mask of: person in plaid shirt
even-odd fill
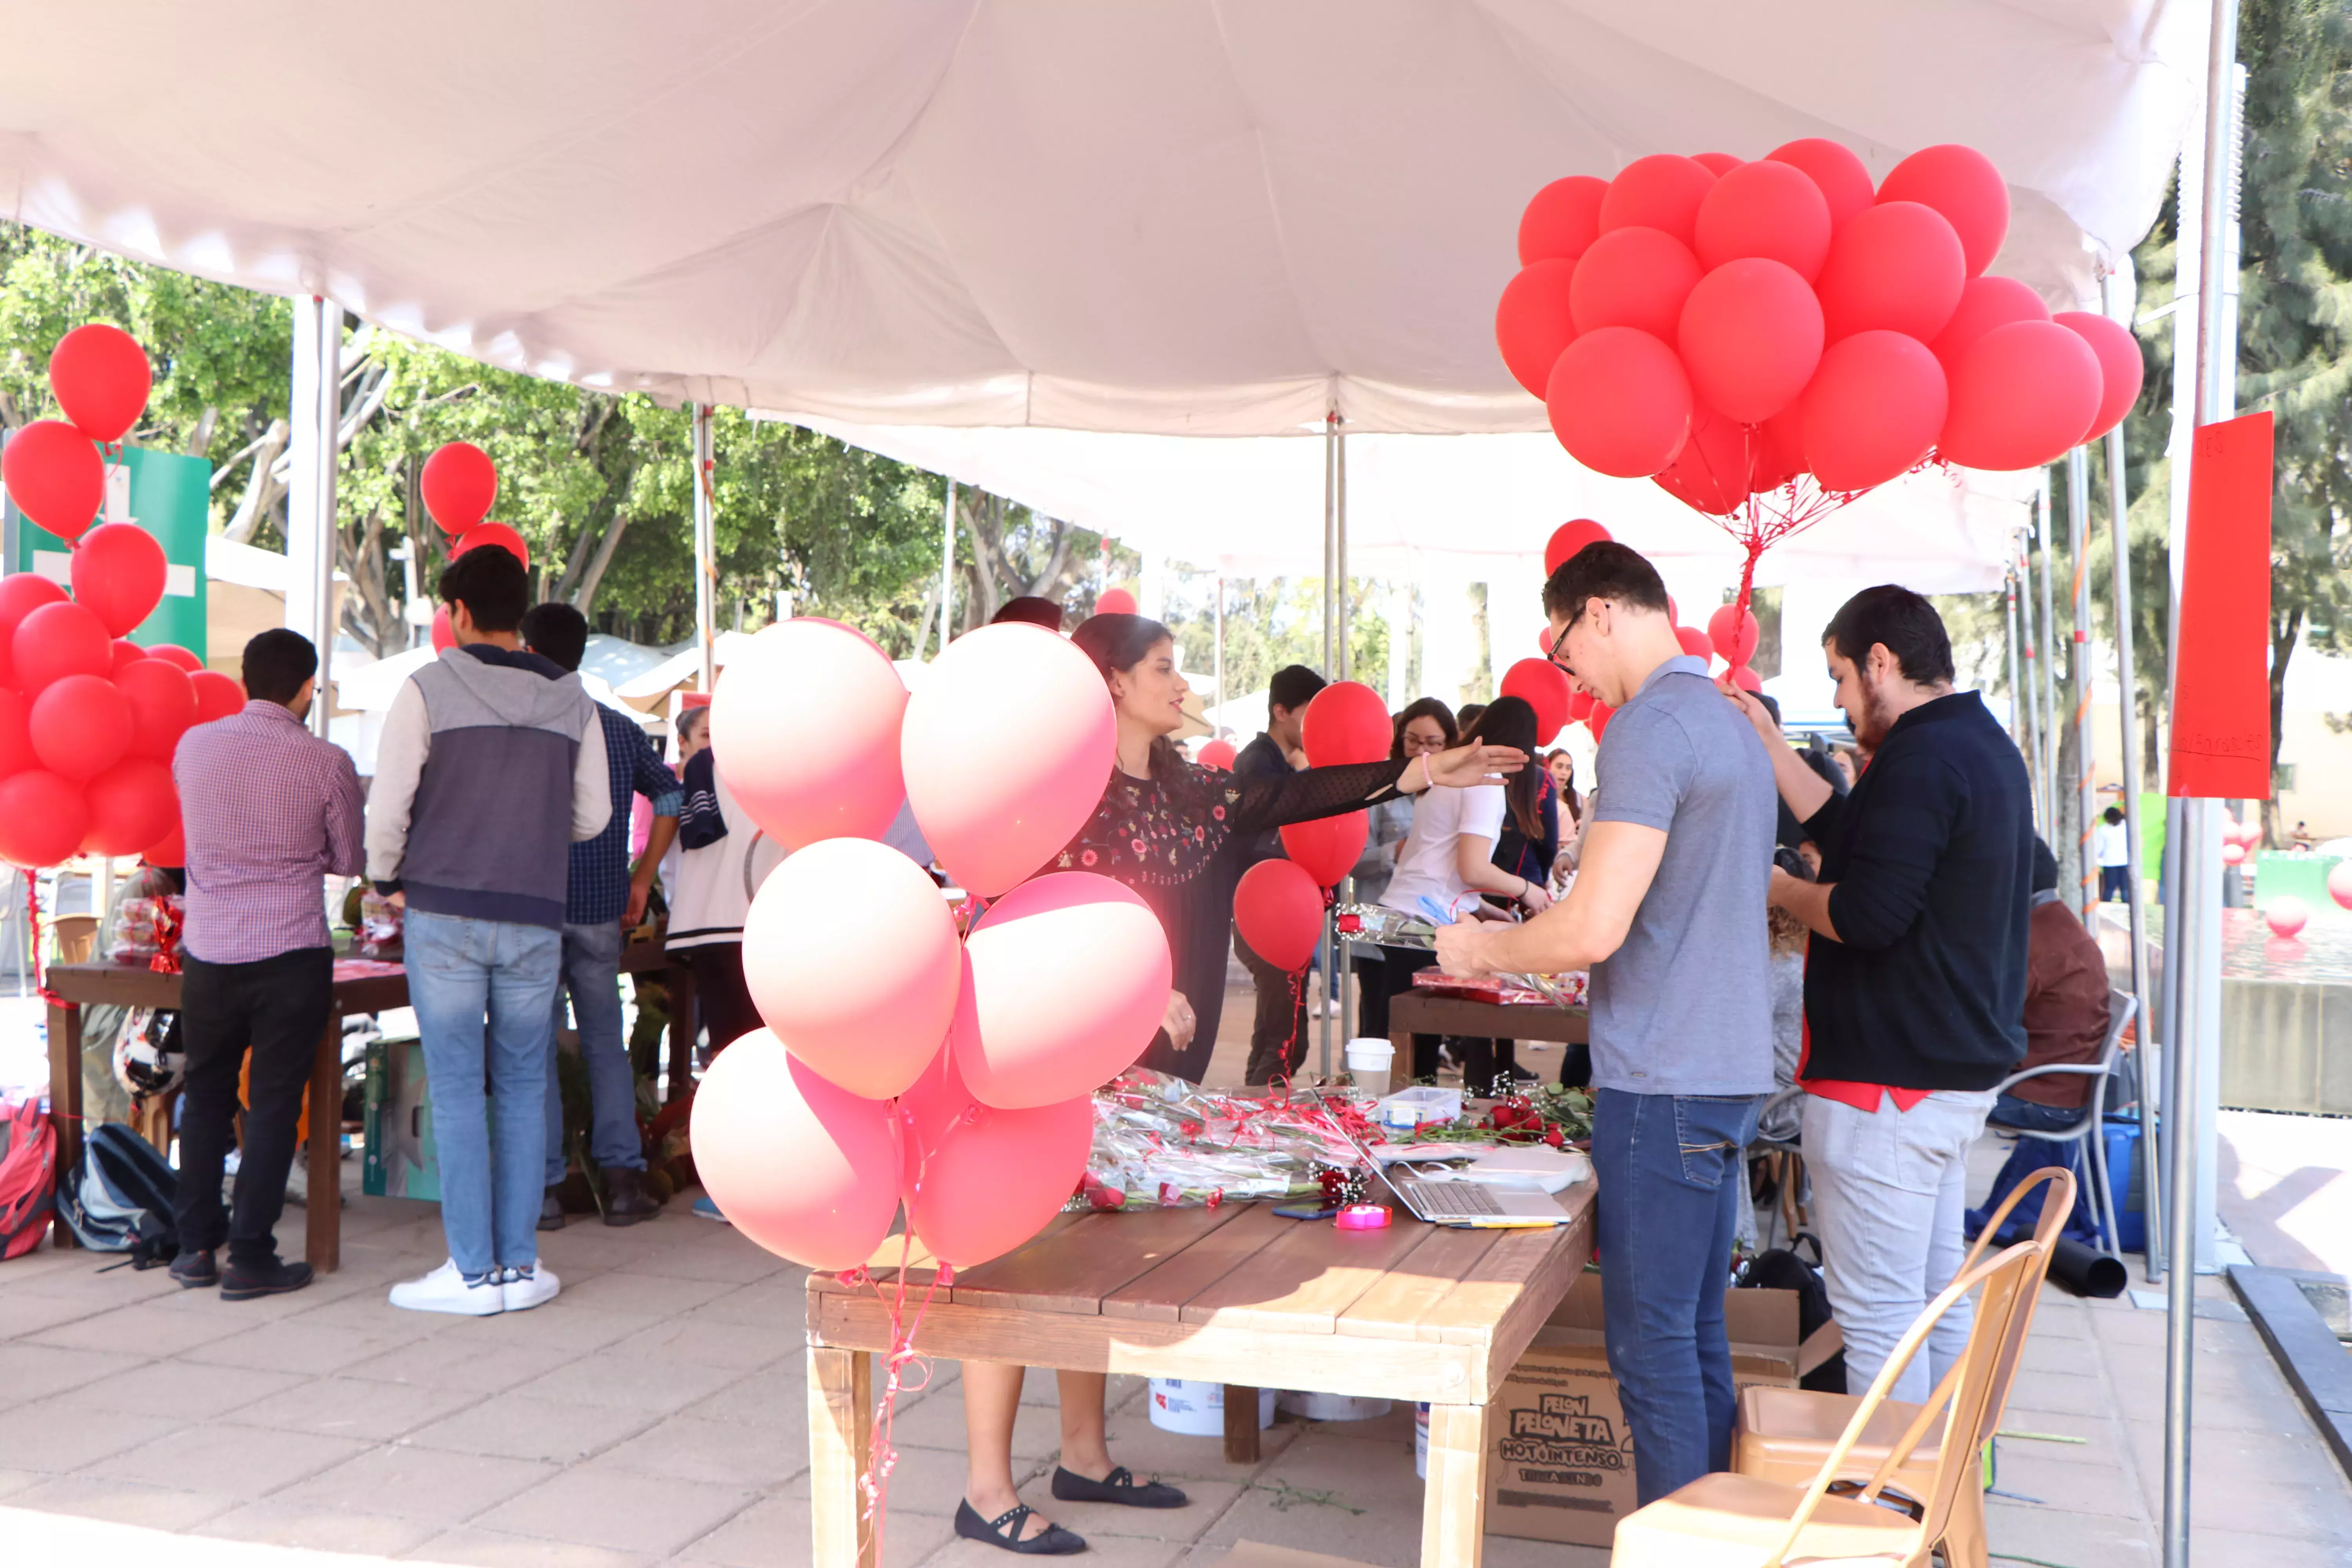
[[[636,1120],[635,1082],[623,1037],[617,967],[625,931],[641,922],[656,871],[677,829],[683,790],[635,721],[600,703],[595,710],[603,729],[613,816],[601,834],[570,847],[569,882],[554,1024],[561,1030],[565,991],[578,1023],[579,1047],[590,1076],[593,1124],[588,1146],[607,1184],[603,1219],[607,1226],[626,1226],[658,1214],[662,1205],[643,1187],[646,1162]],[[580,610],[551,601],[528,611],[520,628],[525,647],[568,674],[578,671],[589,630]],[[561,1097],[551,1035],[547,1085],[546,1183],[539,1229],[562,1229],[565,1218],[555,1191],[566,1173]],[[628,863],[632,794],[644,794],[655,811],[647,847],[633,877]]]
[[[303,728],[313,700],[317,651],[305,637],[282,627],[260,633],[244,647],[242,671],[248,700],[241,712],[188,730],[172,761],[186,844],[182,1024],[186,1057],[175,1215],[180,1250],[170,1271],[184,1289],[220,1284],[224,1300],[244,1300],[301,1289],[313,1278],[310,1264],[278,1259],[274,1237],[296,1143],[301,1099],[331,1008],[332,951],[325,915],[324,876],[357,874],[363,868],[362,796],[350,755]],[[223,1215],[224,1161],[238,1101],[239,1068],[251,1050],[251,1097],[231,1215]],[[214,1255],[225,1241],[230,1256],[225,1273]]]

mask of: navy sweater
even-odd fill
[[[1804,980],[1810,1077],[1926,1089],[1984,1090],[2011,1071],[2026,1051],[2021,1012],[2026,984],[2033,834],[2027,774],[2013,743],[1972,690],[1935,700],[1900,717],[1850,795],[1832,797],[1805,825],[1824,856],[1821,881],[1833,884],[1828,911],[1841,940],[1813,939]]]

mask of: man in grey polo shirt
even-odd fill
[[[1609,541],[1590,545],[1555,571],[1544,588],[1557,659],[1614,712],[1596,759],[1598,811],[1585,832],[1579,875],[1570,895],[1520,927],[1458,925],[1438,932],[1439,960],[1452,974],[1590,970],[1595,1162],[1607,1349],[1633,1439],[1638,1500],[1644,1505],[1728,1463],[1736,1402],[1721,1301],[1743,1187],[1742,1159],[1761,1097],[1774,1087],[1766,910],[1775,827],[1773,770],[1753,727],[1678,643],[1659,574],[1633,550]]]

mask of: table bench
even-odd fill
[[[925,1309],[913,1344],[931,1356],[1224,1384],[1228,1458],[1255,1458],[1257,1390],[1272,1386],[1431,1405],[1422,1560],[1426,1568],[1475,1568],[1481,1551],[1489,1407],[1504,1379],[1593,1253],[1593,1184],[1588,1180],[1559,1194],[1572,1222],[1543,1229],[1467,1230],[1431,1226],[1401,1215],[1385,1230],[1341,1231],[1331,1224],[1280,1219],[1263,1203],[1060,1216],[1023,1249],[959,1275]],[[889,1307],[875,1289],[814,1273],[806,1287],[814,1568],[875,1568],[857,1485],[872,1436],[874,1353],[890,1350]],[[894,1237],[868,1267],[883,1293],[896,1289],[901,1242]],[[935,1271],[918,1244],[908,1266],[908,1314]]]
[[[410,1005],[404,968],[339,956],[331,992],[331,1011],[317,1047],[310,1084],[306,1167],[308,1194],[304,1258],[321,1275],[340,1267],[340,1173],[343,1065],[341,1056],[342,1020],[350,1015],[380,1013]],[[181,974],[127,965],[91,963],[50,964],[43,975],[54,1000],[48,1009],[47,1046],[50,1074],[50,1116],[57,1141],[57,1167],[61,1182],[79,1161],[83,1126],[82,1007],[97,1005],[175,1009],[181,1005]],[[670,984],[670,1094],[674,1098],[690,1089],[694,991],[689,971],[669,962],[658,940],[624,944],[619,967],[623,974],[667,969]],[[77,1246],[60,1205],[52,1229],[52,1245],[62,1249]],[[316,1201],[318,1194],[330,1194],[336,1201]]]

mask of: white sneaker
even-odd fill
[[[553,1299],[560,1291],[560,1279],[542,1263],[536,1263],[530,1273],[510,1267],[500,1273],[506,1310],[522,1310],[535,1307]]]
[[[390,1304],[396,1308],[479,1317],[499,1313],[509,1305],[499,1282],[500,1277],[496,1269],[481,1282],[468,1284],[451,1259],[422,1278],[394,1285],[389,1293]]]

